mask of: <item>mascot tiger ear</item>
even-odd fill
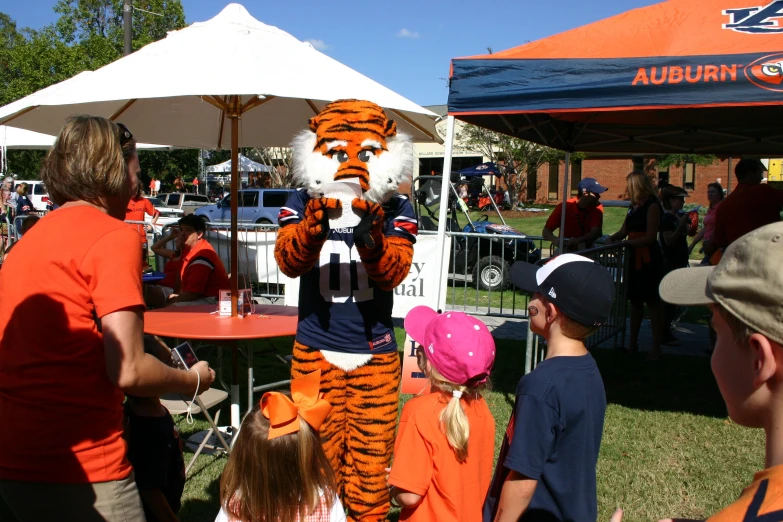
[[[293,179],[296,184],[306,188],[311,197],[320,197],[322,193],[321,187],[327,183],[357,177],[363,192],[362,199],[376,203],[384,203],[396,192],[400,184],[411,178],[413,167],[413,150],[410,137],[397,131],[396,123],[387,117],[384,110],[376,104],[368,101],[350,99],[336,101],[328,104],[315,116],[308,120],[310,130],[303,131],[292,141],[293,157]]]

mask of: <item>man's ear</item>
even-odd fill
[[[754,387],[757,388],[776,377],[778,372],[781,368],[781,361],[777,357],[783,358],[779,351],[781,347],[769,340],[764,334],[755,333],[750,336],[748,342],[749,346],[753,353],[753,361]]]

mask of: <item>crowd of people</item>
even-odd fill
[[[14,450],[0,452],[0,520],[18,522],[48,520],[177,521],[185,477],[178,430],[158,396],[171,392],[192,396],[209,388],[216,376],[204,360],[184,372],[171,366],[169,348],[143,335],[144,306],[179,306],[214,301],[229,281],[224,266],[206,239],[205,223],[195,215],[187,216],[151,249],[165,260],[165,279],[143,298],[141,276],[147,256],[146,233],[138,256],[139,233],[122,221],[156,215],[140,197],[138,158],[132,133],[124,126],[95,116],[69,118],[43,163],[42,177],[59,209],[28,228],[0,272],[0,419],[0,446]],[[546,339],[547,357],[518,383],[514,408],[494,467],[496,425],[484,395],[495,360],[495,343],[485,324],[461,312],[415,307],[405,318],[405,330],[415,340],[419,370],[428,377],[428,391],[408,401],[402,411],[387,479],[392,504],[401,507],[400,521],[454,520],[496,522],[527,520],[597,520],[597,467],[607,402],[601,375],[583,341],[610,318],[615,292],[612,276],[604,267],[574,252],[588,248],[602,235],[603,211],[599,197],[607,190],[594,178],[580,180],[578,196],[559,205],[544,227],[544,237],[557,243],[561,217],[565,212],[565,251],[542,267],[517,262],[510,273],[513,284],[532,295],[528,308],[531,330]],[[756,160],[741,160],[735,168],[739,186],[724,200],[720,184],[708,186],[710,205],[703,230],[697,234],[691,216],[682,212],[687,191],[671,185],[659,192],[644,172],[631,172],[626,179],[631,206],[620,230],[609,237],[609,243],[623,240],[632,250],[627,294],[631,302],[631,341],[636,344],[644,305],[648,306],[654,334],[653,358],[659,355],[672,305],[710,305],[717,338],[712,367],[733,421],[766,429],[766,468],[736,502],[714,517],[719,521],[738,520],[783,508],[783,441],[778,404],[783,400],[782,272],[775,266],[783,253],[783,193],[759,184],[764,166]],[[320,372],[293,379],[290,393],[269,392],[245,418],[221,479],[219,521],[344,521],[347,517],[336,491],[334,474],[319,442],[318,429],[334,407],[318,394]],[[706,266],[689,268],[689,254],[703,241]],[[15,205],[27,206],[21,188]]]

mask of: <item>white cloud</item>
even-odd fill
[[[316,50],[323,51],[329,48],[329,47],[323,40],[317,39],[309,39],[304,41],[307,42],[311,44]]]
[[[415,39],[420,38],[420,34],[418,32],[410,31],[406,28],[402,28],[397,34],[397,37],[404,38],[408,38]]]

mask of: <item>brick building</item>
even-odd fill
[[[626,199],[626,175],[633,170],[645,170],[656,181],[665,181],[685,188],[691,196],[686,202],[707,205],[707,184],[718,181],[726,190],[729,179],[729,160],[720,160],[708,166],[689,164],[678,167],[673,166],[661,171],[656,167],[655,157],[614,157],[588,156],[587,158],[573,163],[569,173],[569,183],[572,195],[576,195],[577,183],[584,177],[593,177],[610,190],[602,197],[606,200],[615,200]],[[542,203],[554,203],[561,199],[564,171],[564,162],[557,164],[542,165],[534,175],[528,177],[526,193],[520,199]],[[737,184],[732,171],[731,176],[731,186]],[[732,170],[736,160],[731,162]]]

